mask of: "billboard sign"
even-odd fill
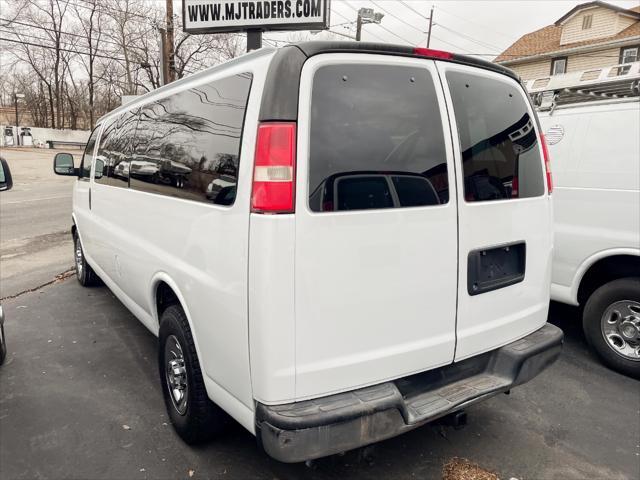
[[[319,30],[329,28],[329,0],[183,0],[183,19],[184,31],[190,33],[215,33],[251,30]]]

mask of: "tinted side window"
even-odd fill
[[[137,120],[137,111],[124,113],[106,127],[102,136],[96,159],[96,174],[94,177],[97,183],[114,186],[128,187],[129,179],[129,171],[133,153],[133,145]],[[102,173],[98,172],[100,166],[102,166]]]
[[[465,200],[470,201],[482,201],[541,196],[544,192],[544,181],[538,141],[534,126],[535,119],[531,117],[521,90],[517,85],[465,73],[447,72],[446,77],[450,88],[462,152]]]
[[[440,113],[433,81],[429,72],[424,68],[377,65],[357,65],[345,64],[320,67],[314,77],[311,110],[309,175],[309,203],[311,210],[318,212],[329,211],[376,209],[423,206],[447,203],[449,196],[445,146]]]
[[[219,80],[182,92],[149,104],[142,108],[134,146],[135,156],[130,169],[131,187],[138,190],[222,205],[231,205],[235,202],[243,122],[253,75],[246,73]]]
[[[90,176],[91,167],[93,159],[93,155],[95,147],[97,137],[100,129],[100,124],[94,128],[91,134],[85,148],[82,158],[80,168],[80,178],[88,179]]]

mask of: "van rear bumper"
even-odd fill
[[[563,342],[563,331],[547,322],[542,328],[523,338],[495,350],[447,366],[373,386],[301,402],[269,406],[258,403],[256,413],[256,434],[264,449],[271,457],[283,462],[299,462],[342,452],[393,437],[484,399],[529,381],[554,362],[560,354]]]

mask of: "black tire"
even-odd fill
[[[161,317],[159,335],[159,352],[158,359],[160,378],[163,395],[168,414],[177,433],[187,444],[193,444],[202,443],[210,440],[222,431],[226,423],[227,417],[224,411],[212,402],[207,395],[191,331],[185,313],[179,305],[171,305],[164,310]],[[167,358],[170,354],[165,355],[168,339],[170,343],[177,338],[183,358],[183,362],[186,375],[187,396],[183,406],[187,408],[182,414],[180,412],[171,392],[167,372]]]
[[[74,246],[74,255],[76,274],[78,280],[81,285],[85,287],[89,287],[102,284],[98,276],[93,270],[86,260],[80,239],[77,233],[73,234]]]
[[[615,370],[635,378],[640,378],[640,360],[634,360],[617,352],[606,340],[602,330],[602,319],[608,308],[617,302],[628,300],[640,305],[640,278],[632,277],[612,281],[600,287],[590,296],[585,305],[583,313],[583,328],[587,341],[606,365]]]

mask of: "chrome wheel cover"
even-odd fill
[[[79,238],[76,238],[75,247],[75,253],[74,257],[77,275],[80,276],[82,275],[84,266],[84,260],[83,256],[82,247]]]
[[[187,410],[188,392],[189,394],[187,371],[182,348],[176,336],[170,335],[166,340],[164,352],[165,372],[165,377],[168,390],[174,409],[181,415],[185,415]]]
[[[601,320],[601,331],[607,345],[615,352],[627,360],[640,361],[640,302],[631,300],[622,300],[614,303],[609,306],[604,313]]]

